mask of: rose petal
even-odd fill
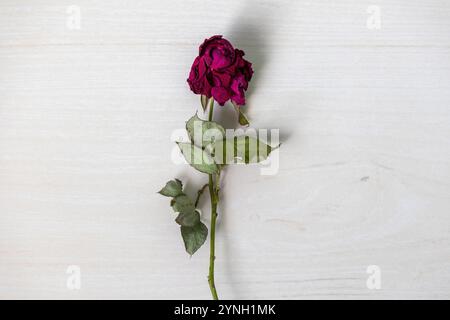
[[[211,89],[211,93],[215,100],[222,106],[229,100],[230,96],[228,92],[225,88],[221,87],[214,87]]]

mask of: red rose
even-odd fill
[[[238,105],[245,105],[245,92],[248,87],[248,82],[252,79],[253,72],[251,63],[243,59],[244,53],[242,50],[234,49],[230,42],[218,34],[208,39],[206,39],[199,49],[199,56],[194,60],[188,80],[191,89],[194,93],[204,95],[209,98],[213,97],[220,105],[224,105],[229,99]]]

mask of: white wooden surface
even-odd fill
[[[233,1],[0,0],[0,298],[176,298],[210,299],[206,278],[208,251],[206,246],[190,259],[185,252],[167,200],[155,193],[169,178],[180,177],[192,188],[200,186],[205,178],[186,166],[171,163],[171,135],[198,108],[198,97],[190,93],[185,80],[200,41],[213,34],[224,34],[254,62],[256,72],[246,109],[255,128],[280,128],[283,141],[278,175],[261,176],[257,167],[233,167],[225,173],[217,243],[217,285],[222,298],[288,299],[321,298],[450,298],[450,2],[444,0],[314,1]],[[73,264],[81,268],[81,290],[68,290],[66,269]],[[366,285],[368,265],[381,267],[381,290],[369,290]],[[367,28],[368,6],[377,4],[381,11],[381,29]],[[81,29],[70,29],[67,24],[69,5],[79,6],[81,13]],[[228,116],[230,107],[221,110]]]

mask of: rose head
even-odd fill
[[[199,49],[199,56],[194,60],[188,80],[191,89],[194,93],[204,95],[209,98],[213,97],[222,106],[229,100],[240,106],[245,104],[245,92],[248,87],[248,83],[251,79],[253,74],[252,64],[243,58],[244,52],[238,49],[233,48],[230,42],[219,35],[206,39]]]

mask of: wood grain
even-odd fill
[[[198,107],[198,98],[190,93],[185,80],[200,41],[213,34],[224,34],[253,60],[256,72],[249,95],[247,112],[255,128],[280,128],[282,143],[279,172],[272,176],[262,176],[258,167],[229,167],[224,178],[218,232],[216,279],[220,297],[231,299],[349,299],[450,298],[450,89],[450,2],[441,0],[345,1],[172,1],[2,0],[0,4],[0,299],[33,298],[93,299],[97,298],[210,299],[207,283],[208,252],[205,247],[190,259],[183,250],[179,232],[166,200],[155,193],[171,177],[183,178],[192,192],[206,180],[188,167],[171,163],[171,136]],[[81,267],[81,290],[68,290],[66,269],[72,264]],[[381,270],[381,290],[370,290],[366,285],[368,265],[378,265]],[[381,29],[367,28],[368,6],[377,4],[381,11]],[[81,11],[80,29],[68,29],[68,6],[77,5]],[[226,122],[232,114],[227,107],[216,112],[216,118]],[[205,222],[209,207],[204,203]]]

